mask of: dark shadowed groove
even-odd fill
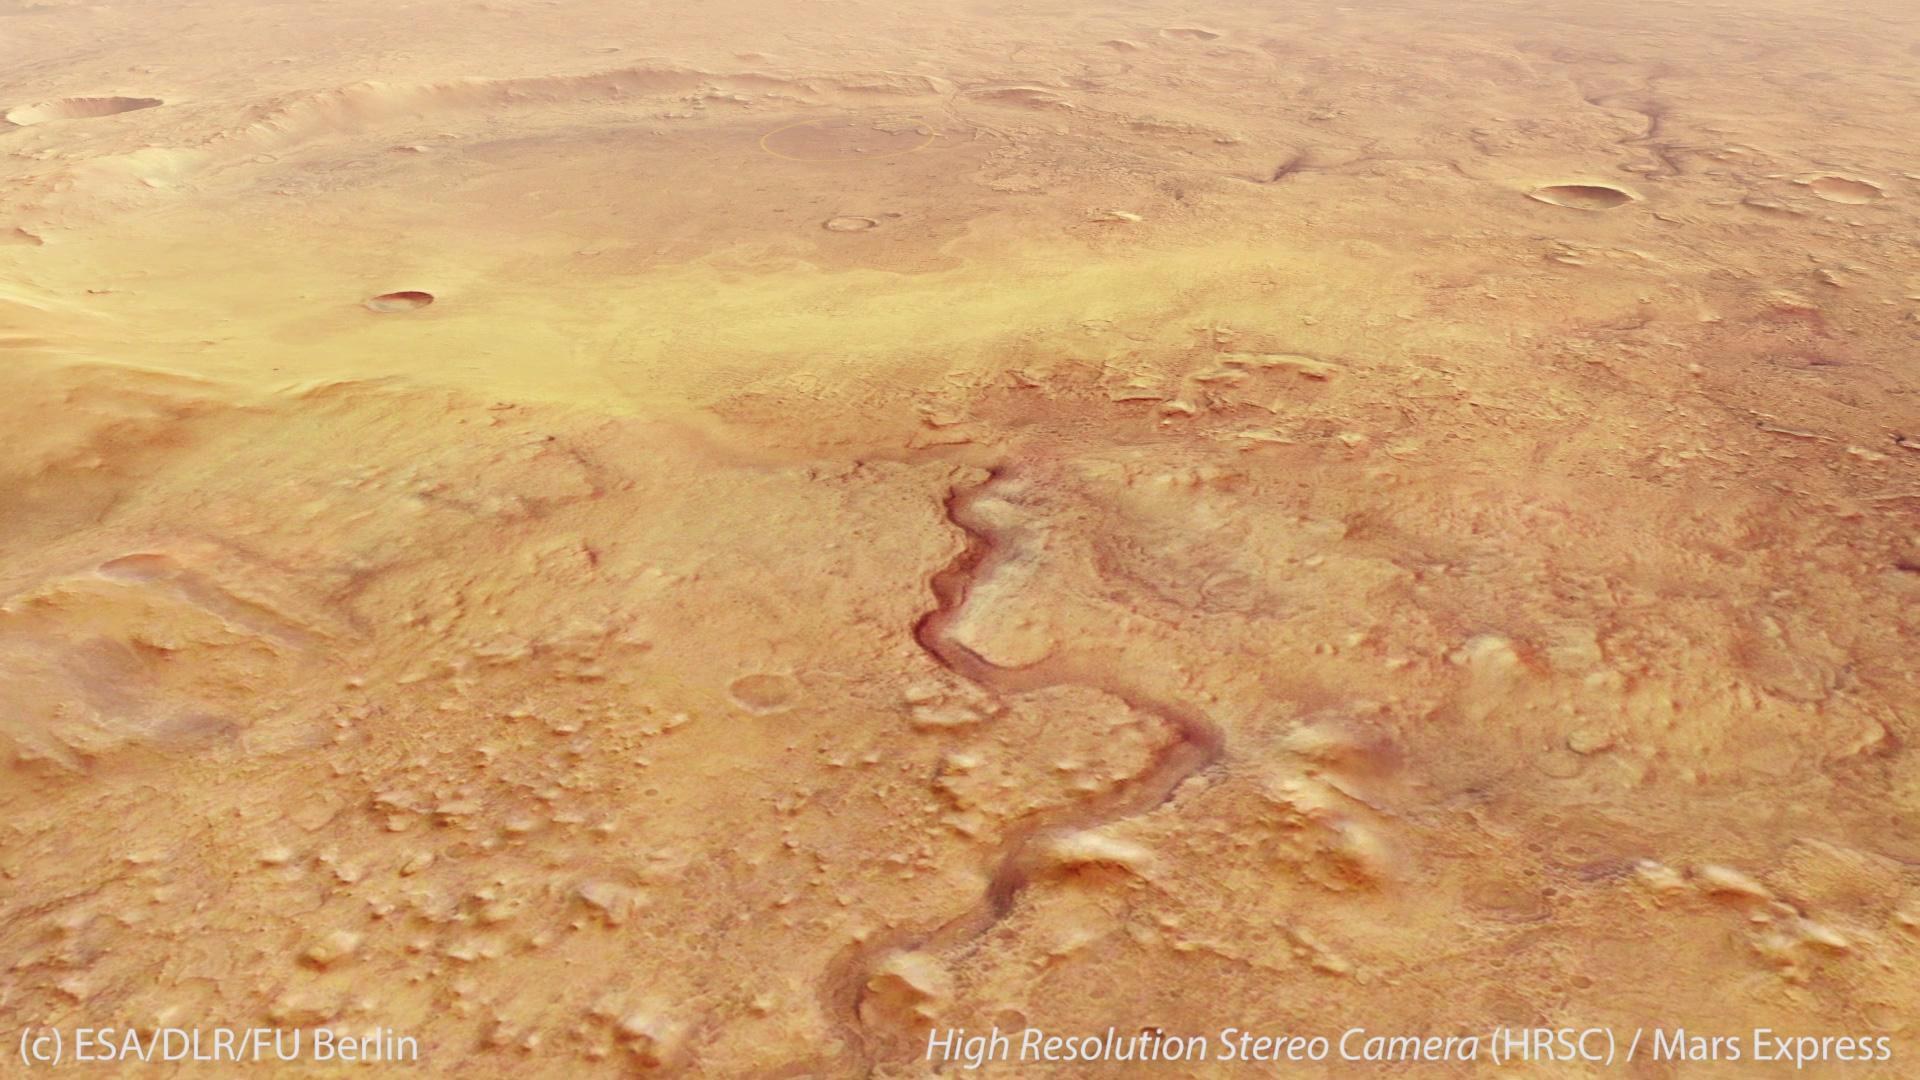
[[[997,666],[952,638],[950,629],[965,608],[975,583],[988,577],[1006,556],[1005,543],[975,512],[975,505],[1013,474],[1008,465],[989,467],[984,481],[952,488],[944,501],[946,518],[966,538],[962,550],[928,582],[936,604],[917,621],[912,636],[929,657],[946,670],[996,694],[1012,695],[1065,686],[1089,687],[1118,699],[1133,711],[1159,719],[1175,736],[1146,769],[1111,790],[1073,804],[1034,812],[1012,823],[990,863],[993,869],[979,899],[965,910],[934,927],[902,928],[847,947],[830,966],[822,989],[827,1010],[863,1060],[863,1074],[877,1065],[878,1046],[865,1027],[860,1011],[874,965],[893,951],[961,948],[988,933],[1012,912],[1040,869],[1040,845],[1049,838],[1067,832],[1093,828],[1145,814],[1167,803],[1187,781],[1213,768],[1225,755],[1221,729],[1204,713],[1161,698],[1108,667],[1075,662],[1069,655],[1018,668]]]

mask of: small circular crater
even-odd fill
[[[365,301],[364,305],[368,310],[378,313],[393,313],[417,310],[432,304],[436,298],[430,293],[414,290],[403,290],[377,295]]]
[[[53,121],[101,117],[164,105],[162,99],[130,96],[102,96],[98,97],[76,97],[16,107],[6,112],[4,118],[15,125],[24,126]]]
[[[830,218],[823,222],[823,228],[828,231],[839,232],[858,232],[870,230],[878,226],[878,220],[862,216],[843,215]]]
[[[746,711],[759,715],[773,714],[789,708],[799,696],[800,690],[798,683],[791,675],[780,673],[753,673],[736,678],[728,686],[728,693],[735,704]]]
[[[1614,208],[1633,201],[1637,198],[1627,191],[1606,185],[1590,184],[1565,184],[1540,187],[1529,193],[1529,197],[1548,204],[1587,211],[1598,211]]]
[[[1544,919],[1552,913],[1548,899],[1536,885],[1530,882],[1489,879],[1472,883],[1466,887],[1464,898],[1469,906],[1485,916],[1504,921],[1524,923]]]
[[[1871,203],[1884,197],[1883,191],[1876,185],[1869,182],[1847,177],[1828,175],[1818,177],[1808,182],[1807,187],[1818,197],[1831,202],[1853,205],[1861,205]]]
[[[1224,612],[1243,613],[1251,611],[1257,605],[1259,589],[1256,580],[1246,573],[1235,571],[1224,571],[1212,575],[1202,582],[1200,588],[1200,598],[1211,608]]]

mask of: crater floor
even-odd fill
[[[1910,1077],[1920,977],[1920,262],[1920,119],[1910,105],[1920,14],[1903,2],[1084,3],[328,4],[0,0],[0,1037],[25,1027],[329,1027],[415,1036],[428,1075],[931,1076],[930,1031],[1482,1034],[1499,1025],[1887,1036],[1894,1057],[1822,1075]],[[1792,1066],[1640,1061],[1633,1077],[1794,1075]],[[1055,1065],[1048,1076],[1172,1075],[1165,1064]],[[1486,1064],[1401,1064],[1409,1077],[1493,1074]],[[1181,1075],[1271,1075],[1213,1060]],[[1332,1060],[1287,1075],[1353,1075]]]

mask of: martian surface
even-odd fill
[[[80,1075],[911,1077],[949,1076],[1914,1077],[1920,1064],[1920,10],[1903,0],[1380,0],[469,2],[0,0],[0,1074],[27,1075],[23,1031],[254,1028],[413,1037],[410,1062],[96,1063]],[[986,1061],[975,1071],[929,1050],[941,1031],[1210,1038],[1228,1027],[1264,1035],[1475,1035],[1538,1028],[1734,1037],[1746,1057],[1466,1061]],[[1759,1061],[1754,1029],[1892,1048],[1863,1060]]]

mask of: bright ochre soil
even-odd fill
[[[1890,1036],[1897,1056],[1844,1076],[1912,1076],[1920,989],[1920,267],[1920,116],[1910,107],[1920,14],[1903,2],[1164,3],[252,4],[0,1],[0,1025],[380,1027],[417,1036],[428,1075],[925,1076],[928,1029],[1456,1033],[1532,1024]],[[1771,1075],[1767,1066],[1639,1062],[1633,1077]],[[1045,1076],[1173,1075],[1137,1065],[1055,1068]],[[1493,1075],[1492,1067],[1426,1064],[1396,1076]],[[1266,1075],[1213,1062],[1188,1075]]]

